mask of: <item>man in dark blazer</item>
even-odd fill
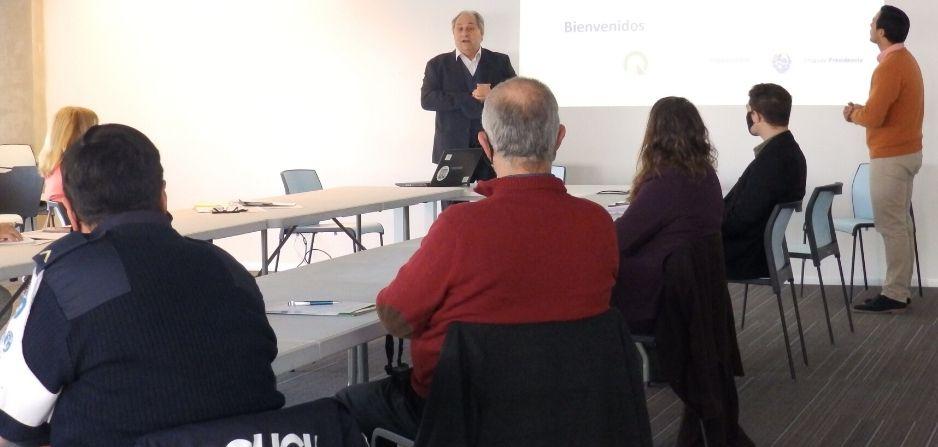
[[[435,131],[432,158],[433,163],[438,163],[444,150],[479,147],[478,134],[481,130],[481,114],[485,98],[498,83],[516,76],[507,55],[481,48],[484,31],[484,20],[477,11],[461,11],[452,21],[452,29],[457,50],[438,55],[427,62],[421,93],[421,105],[423,109],[436,112]]]
[[[792,101],[791,96],[783,87],[773,84],[758,84],[750,90],[746,118],[748,130],[752,135],[761,137],[764,141],[754,149],[755,157],[734,186],[724,199],[724,218],[722,229],[727,275],[728,279],[747,279],[768,277],[769,273],[764,245],[764,235],[767,222],[775,205],[780,203],[803,200],[806,186],[806,160],[788,127]]]

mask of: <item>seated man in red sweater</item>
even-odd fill
[[[550,175],[551,164],[566,131],[560,123],[556,99],[545,85],[533,79],[517,78],[500,83],[485,100],[479,142],[492,162],[498,178],[478,183],[476,190],[487,199],[451,206],[436,220],[419,248],[393,281],[376,297],[379,317],[391,335],[411,338],[413,368],[409,378],[392,377],[342,390],[337,396],[350,410],[367,436],[378,426],[409,437],[415,437],[449,323],[453,322],[520,323],[574,320],[597,315],[608,309],[610,293],[616,278],[618,259],[614,226],[608,213],[600,205],[568,195],[562,181]]]

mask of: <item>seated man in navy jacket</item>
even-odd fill
[[[732,279],[749,279],[767,277],[769,273],[764,246],[764,235],[767,222],[776,204],[802,200],[805,194],[806,180],[806,161],[801,149],[788,128],[792,102],[791,96],[783,87],[773,84],[757,84],[750,91],[746,117],[748,130],[752,135],[761,137],[763,142],[754,148],[755,157],[734,186],[724,199],[724,217],[722,228],[727,278]]]
[[[130,445],[143,434],[185,424],[280,408],[284,402],[270,365],[277,352],[275,336],[266,319],[262,298],[252,276],[231,257],[211,244],[182,237],[170,226],[171,217],[166,210],[165,184],[158,151],[144,134],[127,126],[113,124],[93,127],[67,150],[62,162],[63,182],[73,232],[52,244],[34,258],[36,265],[29,291],[14,305],[10,324],[0,334],[0,446],[5,440],[28,445]]]
[[[446,149],[460,149],[479,146],[477,135],[481,130],[481,116],[483,104],[491,89],[501,82],[516,76],[508,56],[482,48],[481,44],[484,34],[484,20],[477,11],[462,11],[451,21],[456,50],[437,55],[427,63],[421,92],[421,105],[423,109],[436,112],[435,131],[432,158],[434,164],[438,163]]]

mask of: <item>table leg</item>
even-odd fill
[[[348,380],[348,386],[354,385],[358,383],[358,366],[357,357],[358,345],[347,350],[347,358]]]
[[[260,230],[261,244],[261,264],[260,275],[268,275],[268,233],[266,229]]]
[[[362,216],[363,215],[360,214],[356,215],[356,237],[358,238],[359,242],[363,239],[362,228]],[[359,251],[357,244],[353,247],[355,252]]]
[[[410,207],[403,207],[402,210],[403,214],[402,215],[402,235],[403,240],[410,240]]]
[[[358,369],[359,383],[367,383],[369,380],[368,350],[368,343],[364,343],[358,346],[357,355]]]

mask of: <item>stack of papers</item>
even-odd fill
[[[295,207],[297,203],[289,202],[283,202],[261,201],[252,201],[238,200],[236,203],[239,205],[247,207]]]
[[[375,310],[375,303],[348,301],[333,301],[328,304],[304,305],[279,305],[269,306],[266,310],[266,314],[293,315],[332,316],[352,316],[364,314]]]
[[[613,220],[617,219],[623,215],[628,207],[628,202],[617,202],[607,206],[606,208]]]

